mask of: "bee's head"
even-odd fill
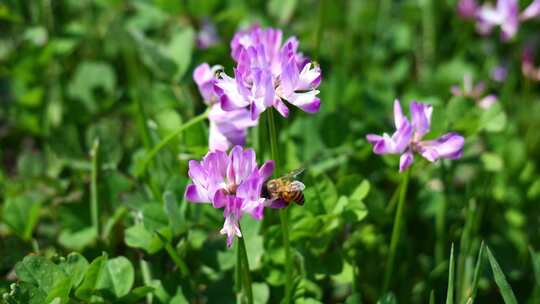
[[[276,192],[278,189],[278,183],[274,180],[270,180],[267,184],[267,190],[272,193],[272,192]]]

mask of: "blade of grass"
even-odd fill
[[[178,268],[182,277],[185,277],[189,275],[189,271],[186,264],[185,263],[181,258],[178,253],[172,246],[168,239],[159,232],[155,230],[155,232],[160,239],[164,246],[167,252],[175,264]]]
[[[431,290],[429,300],[429,304],[435,304],[435,295],[434,290]]]
[[[99,166],[99,139],[95,139],[92,147],[90,153],[92,160],[91,182],[90,189],[91,216],[92,227],[95,231],[95,235],[99,237],[99,208],[98,187],[97,185],[99,173],[98,174]]]
[[[496,283],[499,288],[505,304],[516,304],[518,303],[510,285],[506,279],[506,278],[496,259],[487,245],[486,250],[490,264],[494,277]]]
[[[479,275],[483,260],[485,246],[483,241],[480,246],[480,247],[475,267],[472,284],[471,285],[471,289],[468,301],[466,302],[472,304],[476,295],[478,282],[479,278]]]
[[[452,242],[451,250],[449,266],[449,271],[448,284],[447,291],[446,304],[453,304],[454,302],[454,245]]]
[[[400,187],[400,191],[398,204],[395,216],[393,228],[391,237],[390,250],[387,262],[385,274],[384,278],[383,293],[386,293],[388,290],[392,276],[393,268],[396,254],[397,246],[399,242],[402,224],[404,207],[405,199],[407,191],[411,167],[402,175],[402,181]]]
[[[533,270],[535,279],[535,284],[540,287],[540,260],[534,250],[531,246],[529,246],[529,250],[531,257],[531,261],[533,266]]]
[[[533,266],[533,271],[535,279],[535,287],[533,288],[533,292],[531,297],[533,303],[538,303],[540,300],[540,260],[534,250],[530,245],[529,249],[531,257],[531,262]]]

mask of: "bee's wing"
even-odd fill
[[[303,191],[305,189],[305,185],[302,182],[298,181],[295,180],[289,184],[289,191]]]
[[[305,169],[303,168],[299,168],[290,172],[282,178],[289,179],[293,179],[295,178],[302,173]]]

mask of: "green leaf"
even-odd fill
[[[270,295],[270,290],[267,284],[263,283],[254,283],[252,284],[253,294],[253,299],[255,304],[264,304],[268,302]]]
[[[105,266],[108,258],[104,255],[93,260],[89,266],[85,274],[81,285],[77,289],[75,293],[76,297],[82,300],[90,301],[95,290],[99,279],[100,274]]]
[[[496,103],[486,110],[482,112],[480,120],[480,126],[487,131],[492,132],[499,132],[505,130],[506,123],[507,121],[507,117],[500,104],[501,103]]]
[[[96,289],[109,291],[116,296],[117,299],[127,295],[133,286],[134,280],[134,269],[130,261],[126,258],[122,256],[110,259],[106,262],[98,281],[96,285]]]
[[[261,221],[255,221],[248,217],[244,217],[241,221],[242,234],[245,241],[246,246],[246,250],[249,254],[248,255],[250,270],[252,271],[260,268],[261,264],[261,259],[264,252],[263,239],[259,232],[261,225]]]
[[[166,48],[166,52],[172,60],[176,65],[176,71],[174,74],[174,79],[180,79],[184,75],[188,68],[191,61],[192,54],[194,46],[195,38],[195,33],[191,27],[186,27],[188,28],[178,29],[172,34],[172,38]]]
[[[481,159],[483,164],[486,171],[495,172],[501,171],[504,167],[504,161],[498,154],[486,152],[481,155]]]
[[[18,282],[20,283],[10,285],[10,292],[3,295],[3,298],[6,304],[44,304],[47,294],[42,290],[32,284],[25,282]]]
[[[144,205],[142,209],[143,217],[143,222],[144,226],[147,230],[152,232],[162,228],[168,226],[169,220],[167,215],[161,203],[150,203]]]
[[[473,276],[473,280],[471,286],[471,291],[469,296],[469,300],[472,304],[476,296],[476,293],[478,285],[479,277],[481,268],[484,258],[484,252],[485,246],[483,241],[480,246],[480,247],[475,267]]]
[[[452,243],[451,252],[449,265],[449,269],[448,284],[447,291],[446,304],[453,304],[454,302],[454,270],[455,266],[454,257],[454,246]]]
[[[163,243],[155,233],[148,231],[142,223],[133,226],[125,230],[125,241],[127,245],[131,247],[143,249],[150,254],[153,254],[159,251],[163,247]],[[164,234],[168,239],[170,236],[170,229],[169,232],[160,230],[160,233]]]
[[[14,197],[8,197],[5,202],[2,214],[4,223],[8,225],[19,237],[25,240],[30,240],[34,229],[38,221],[41,205],[41,200],[31,195],[22,195]]]
[[[65,280],[67,277],[60,267],[44,257],[40,256],[27,256],[20,262],[16,264],[15,271],[19,280],[25,282],[33,284],[43,291],[46,294],[56,286],[57,282]]]
[[[185,224],[183,222],[184,218],[180,211],[176,198],[173,192],[169,191],[166,191],[163,196],[163,198],[165,205],[165,211],[169,220],[169,224],[173,231],[174,236],[181,233]]]
[[[140,57],[143,63],[158,77],[164,79],[171,78],[176,72],[176,64],[168,55],[169,50],[161,45],[146,38],[142,32],[131,28],[129,32],[134,39]]]
[[[72,98],[80,100],[91,113],[96,112],[98,108],[98,96],[95,94],[96,90],[102,90],[105,94],[110,95],[113,93],[116,85],[116,76],[113,69],[109,64],[101,62],[93,62],[87,61],[78,65],[74,75],[68,86],[67,92]]]
[[[96,231],[92,226],[84,228],[78,231],[73,232],[69,230],[63,230],[60,234],[58,238],[58,242],[63,246],[70,249],[74,250],[81,251],[85,248],[91,245],[96,242],[97,236]]]
[[[376,302],[378,303],[376,304],[397,304],[397,301],[393,293],[392,294],[391,292],[386,294]]]
[[[71,286],[76,287],[81,283],[85,273],[89,265],[89,264],[85,257],[78,253],[70,253],[65,260],[60,263],[59,266],[66,274],[70,276],[71,280]]]
[[[143,287],[138,287],[133,289],[129,294],[119,299],[118,298],[118,302],[123,303],[140,303],[140,300],[146,296],[150,292],[154,291],[154,288],[149,286],[141,286]]]
[[[540,286],[540,257],[539,259],[538,254],[535,253],[532,247],[529,247],[529,251],[531,256],[531,263],[532,263],[535,280],[536,286]]]
[[[267,2],[268,11],[274,18],[278,19],[280,24],[285,24],[289,21],[292,16],[297,5],[297,0],[272,0]]]
[[[356,188],[350,197],[351,200],[358,201],[362,201],[368,194],[370,189],[370,185],[368,181],[367,180],[363,180],[360,185]]]
[[[512,290],[511,287],[507,281],[505,276],[503,272],[492,253],[490,249],[486,245],[486,251],[491,267],[494,277],[496,283],[499,288],[505,304],[516,304],[518,303]]]

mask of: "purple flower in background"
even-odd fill
[[[491,72],[491,78],[495,81],[500,82],[502,82],[507,78],[508,74],[508,68],[502,65],[497,65]]]
[[[464,19],[473,19],[476,15],[478,9],[478,5],[476,1],[477,0],[460,0],[458,3],[457,8],[458,14]]]
[[[237,109],[232,111],[223,111],[214,90],[214,86],[216,81],[215,72],[221,68],[220,66],[215,66],[211,68],[207,63],[203,63],[196,68],[193,73],[193,78],[197,85],[205,103],[210,106],[209,120],[210,124],[209,129],[209,149],[212,151],[216,150],[225,151],[234,145],[244,145],[246,138],[248,128],[257,125],[258,120],[252,120],[248,110],[244,108]]]
[[[486,87],[484,82],[479,82],[475,85],[473,82],[472,76],[469,74],[464,74],[463,86],[459,86],[455,85],[451,87],[451,93],[455,96],[462,96],[466,97],[471,98],[476,101],[479,107],[483,109],[487,109],[499,100],[495,94],[484,95]]]
[[[206,49],[211,47],[219,43],[220,39],[216,28],[209,18],[204,18],[202,22],[200,30],[198,31],[196,39],[197,47],[201,49]]]
[[[498,0],[496,6],[494,7],[490,4],[485,4],[477,11],[477,29],[481,34],[486,35],[490,33],[494,27],[499,26],[501,29],[501,39],[506,40],[511,39],[517,32],[519,24],[519,8],[517,0]]]
[[[521,13],[520,18],[522,21],[534,18],[540,15],[540,0],[535,0]]]
[[[518,0],[498,0],[496,6],[494,7],[490,4],[485,4],[481,7],[477,9],[476,18],[477,16],[477,29],[481,34],[486,35],[490,33],[494,27],[499,26],[501,30],[501,38],[504,40],[509,40],[517,33],[520,21],[531,19],[540,15],[540,0],[535,0],[520,14]]]
[[[399,101],[395,99],[394,106],[394,122],[396,130],[391,136],[385,133],[381,136],[373,134],[368,134],[367,139],[373,146],[373,152],[378,155],[387,154],[401,154],[400,160],[399,171],[402,172],[408,168],[413,162],[413,152],[416,152],[429,161],[434,162],[440,158],[453,159],[457,159],[461,157],[464,143],[464,138],[460,135],[456,133],[447,133],[434,140],[422,141],[424,135],[428,133],[430,129],[432,110],[432,105],[412,101],[410,105],[410,110],[412,118],[411,123],[403,113]]]
[[[195,203],[212,203],[214,208],[224,208],[225,222],[221,233],[227,235],[227,246],[231,246],[234,236],[242,237],[237,223],[246,212],[257,220],[262,219],[266,200],[261,197],[262,186],[272,174],[274,169],[274,161],[268,161],[259,168],[256,162],[256,153],[251,149],[244,149],[239,146],[235,146],[228,155],[222,151],[209,152],[200,162],[192,159],[189,163],[189,169],[188,173],[193,183],[186,187],[185,196],[186,200]]]
[[[534,53],[531,47],[525,47],[522,53],[522,62],[521,67],[523,75],[527,78],[536,81],[540,81],[540,68],[536,68],[534,64]]]
[[[256,120],[263,111],[270,107],[274,107],[282,116],[288,117],[289,111],[285,101],[296,106],[309,113],[318,112],[320,105],[320,100],[317,96],[319,92],[317,88],[321,80],[321,72],[318,65],[311,62],[298,52],[298,40],[294,37],[289,37],[282,46],[282,31],[271,28],[263,29],[257,26],[253,26],[249,30],[237,32],[231,42],[231,55],[238,65],[234,70],[234,78],[222,73],[215,85],[215,90],[220,99],[221,107],[226,111],[232,111],[240,109],[248,109],[252,119]]]

